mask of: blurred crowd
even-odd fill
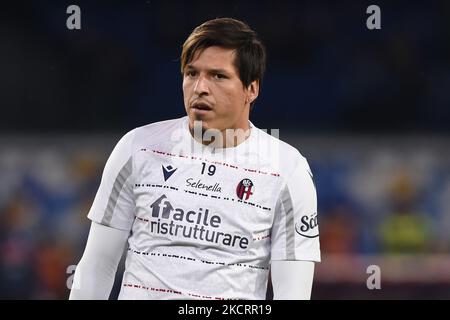
[[[330,254],[356,253],[361,254],[448,254],[450,250],[450,208],[448,203],[450,187],[450,159],[443,149],[422,150],[412,141],[407,151],[395,150],[396,144],[392,142],[390,150],[374,147],[365,148],[364,154],[355,155],[354,152],[362,152],[358,148],[339,154],[332,154],[330,158],[313,161],[312,166],[316,173],[319,197],[319,211],[321,215],[321,243],[323,252]],[[446,142],[442,141],[442,149]],[[365,143],[371,144],[370,139]]]
[[[2,177],[0,184],[0,298],[50,298],[64,298],[67,294],[67,272],[71,272],[69,266],[76,264],[84,247],[89,225],[86,216],[100,179],[101,171],[99,160],[103,166],[105,154],[91,153],[75,148],[68,152],[62,148],[44,144],[34,145],[15,145],[10,148],[2,148],[0,159],[0,170]],[[71,145],[76,141],[66,141]]]
[[[450,207],[447,201],[450,197],[450,157],[439,143],[434,148],[422,149],[411,142],[406,149],[396,148],[389,150],[377,146],[368,139],[364,147],[352,142],[341,142],[338,138],[334,140],[334,150],[327,149],[327,143],[321,140],[303,139],[294,144],[307,156],[314,174],[318,192],[319,222],[322,254],[379,254],[383,255],[402,254],[450,254]],[[75,136],[56,143],[44,139],[31,145],[27,143],[2,144],[0,160],[0,289],[0,298],[64,299],[68,297],[73,265],[77,264],[82,254],[87,237],[90,223],[86,216],[98,186],[105,161],[115,142],[115,136],[108,139],[84,139],[82,144]]]

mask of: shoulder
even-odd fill
[[[259,146],[259,150],[262,150],[262,153],[268,155],[269,159],[273,166],[284,179],[287,179],[295,171],[300,171],[307,173],[311,171],[306,157],[300,152],[298,148],[286,142],[279,139],[277,135],[273,135],[268,133],[263,130],[257,128],[257,139]]]
[[[156,122],[147,124],[133,129],[129,131],[121,137],[118,144],[122,144],[127,146],[131,152],[137,148],[148,147],[148,146],[157,144],[161,142],[167,142],[176,130],[178,130],[182,127],[183,123],[185,117],[161,121]]]
[[[186,117],[179,118],[160,121],[148,124],[131,130],[131,132],[134,132],[136,140],[142,139],[151,136],[153,139],[166,138],[168,134],[182,127],[184,121]]]

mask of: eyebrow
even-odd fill
[[[221,68],[217,69],[213,68],[214,69],[208,69],[206,70],[210,73],[219,73],[230,74],[230,72],[224,69],[219,69]],[[196,68],[191,65],[187,65],[186,68],[186,70],[197,70],[197,68]]]

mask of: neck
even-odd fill
[[[210,146],[216,148],[226,148],[235,147],[242,143],[250,136],[251,130],[248,120],[246,125],[241,128],[227,129],[222,129],[222,130],[210,128],[211,129],[206,129],[201,126],[201,123],[196,121],[192,127],[189,123],[189,130],[194,139],[200,143],[204,145]]]

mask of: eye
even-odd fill
[[[185,75],[189,77],[195,77],[197,73],[196,72],[195,70],[190,70],[186,71]]]
[[[217,79],[224,79],[228,78],[223,74],[217,73],[215,75],[214,73],[214,78]]]

